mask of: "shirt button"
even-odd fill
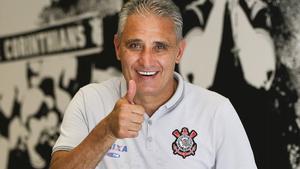
[[[148,124],[151,125],[152,125],[152,121],[150,120],[148,120]]]
[[[148,137],[147,140],[148,142],[152,142],[152,137]]]

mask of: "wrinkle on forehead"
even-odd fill
[[[134,14],[129,16],[125,25],[122,37],[126,39],[126,41],[129,39],[138,39],[145,42],[145,41],[149,41],[154,42],[154,41],[161,42],[167,42],[170,44],[176,44],[176,37],[175,26],[171,19],[167,17],[162,17],[154,15],[143,15],[145,16],[139,15]]]

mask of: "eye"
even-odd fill
[[[132,43],[130,43],[126,46],[130,49],[137,50],[142,49],[142,44],[134,42]]]
[[[168,49],[168,45],[163,43],[156,43],[154,47],[154,50],[158,52],[167,50]]]

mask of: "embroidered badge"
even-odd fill
[[[194,140],[194,139],[197,135],[197,132],[193,130],[190,132],[189,133],[188,128],[184,127],[181,130],[181,132],[177,129],[172,132],[172,136],[173,134],[176,138],[172,145],[173,153],[175,155],[177,154],[183,157],[184,159],[189,156],[192,155],[194,156],[197,149],[197,145]]]

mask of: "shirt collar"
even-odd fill
[[[177,86],[176,90],[172,97],[166,102],[164,106],[166,106],[167,109],[171,109],[178,105],[178,103],[182,100],[183,96],[184,88],[184,81],[181,75],[176,72],[174,72],[174,76],[175,80],[177,80],[178,83]]]
[[[160,107],[165,107],[167,109],[172,109],[178,105],[182,99],[183,98],[184,86],[184,81],[181,75],[176,72],[174,72],[174,77],[177,82],[178,82],[176,90],[172,97],[163,105]],[[123,75],[121,78],[121,82],[120,86],[121,96],[119,97],[123,97],[126,94],[127,90],[127,84],[125,79]]]

